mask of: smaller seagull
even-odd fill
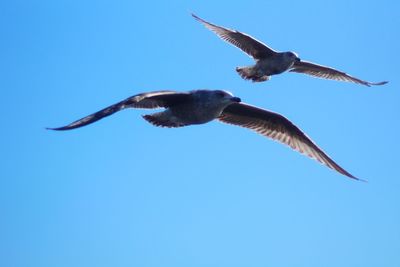
[[[180,127],[198,124],[203,124],[216,119],[222,122],[247,128],[252,130],[264,136],[289,146],[293,149],[314,159],[344,175],[357,180],[360,180],[346,171],[336,163],[296,126],[283,116],[273,112],[243,103],[241,103],[241,99],[226,91],[220,90],[194,90],[186,92],[166,91],[157,91],[138,94],[117,103],[65,126],[57,128],[47,128],[53,130],[69,130],[85,126],[124,109],[131,108],[141,108],[148,109],[165,108],[164,111],[142,116],[143,118],[153,125],[163,127]]]
[[[320,65],[310,62],[301,60],[295,52],[278,52],[269,47],[251,36],[237,31],[215,25],[204,20],[194,14],[191,15],[207,28],[215,33],[223,40],[237,47],[254,59],[257,63],[253,66],[241,67],[237,67],[236,70],[243,79],[250,80],[254,82],[261,82],[269,80],[271,75],[274,75],[282,73],[286,71],[302,73],[321,78],[342,81],[351,82],[367,86],[376,85],[382,85],[387,83],[387,81],[378,82],[376,83],[365,81],[349,75],[346,73],[329,67]]]

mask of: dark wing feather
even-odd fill
[[[217,34],[220,38],[229,43],[237,47],[246,53],[253,58],[257,60],[267,58],[273,56],[276,52],[263,43],[248,35],[235,30],[229,29],[215,25],[204,20],[193,14],[191,15],[200,22],[207,28]]]
[[[191,95],[188,93],[181,93],[173,91],[156,91],[154,92],[144,93],[133,96],[85,117],[65,126],[57,128],[47,128],[53,130],[69,130],[81,127],[90,124],[124,109],[129,108],[138,108],[153,109],[163,107],[167,108],[187,100]]]
[[[359,179],[350,174],[336,163],[324,152],[305,134],[296,126],[283,116],[269,111],[245,104],[241,103],[229,105],[218,119],[223,122],[243,127],[248,128],[260,134],[289,146],[295,150],[317,160],[328,167],[337,171],[342,174],[351,178],[359,180]]]
[[[311,62],[303,61],[296,61],[290,71],[293,72],[303,73],[306,74],[321,78],[342,81],[351,82],[368,86],[375,85],[382,85],[387,83],[387,81],[380,82],[376,83],[365,81],[349,75],[346,73],[329,67],[316,64]]]

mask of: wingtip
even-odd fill
[[[202,19],[192,12],[191,11],[191,16],[195,19],[201,22],[204,22],[204,20]]]
[[[202,24],[207,26],[208,25],[214,25],[209,22],[201,18],[193,13],[191,13],[192,17],[198,21],[198,22],[202,23]]]
[[[44,128],[47,130],[60,131],[67,130],[70,128],[65,127],[61,127],[53,128],[48,127]]]
[[[361,182],[368,183],[368,181],[360,178],[358,178],[352,175],[346,175],[350,178]]]
[[[377,85],[383,85],[389,83],[389,81],[383,81],[376,84]]]
[[[383,81],[381,82],[375,82],[377,83],[368,82],[366,85],[369,87],[373,85],[374,86],[378,86],[387,84],[389,81]]]
[[[355,176],[345,170],[338,165],[336,163],[336,167],[339,167],[337,168],[332,168],[341,174],[351,179],[363,182],[367,182],[367,180],[362,179]]]

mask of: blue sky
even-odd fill
[[[0,266],[18,266],[313,266],[400,266],[400,178],[399,135],[400,93],[398,89],[399,5],[397,1],[368,1],[363,3],[338,0],[334,1],[243,1],[236,3],[229,1],[168,1],[163,2],[135,1],[3,1],[0,5],[1,60],[2,116],[0,208]],[[204,125],[175,129],[155,128],[140,117],[147,110],[128,110],[83,128],[66,132],[45,131],[45,127],[61,126],[137,93],[161,89],[190,90],[200,88],[229,90],[246,102],[283,114],[301,128],[336,161],[352,174],[369,181],[364,183],[351,180],[277,143],[244,129],[214,122]],[[276,76],[266,83],[254,84],[241,79],[233,68],[253,63],[245,54],[220,40],[191,17],[191,12],[219,25],[234,28],[252,35],[278,50],[297,52],[301,58],[337,68],[369,81],[390,80],[388,85],[370,88],[354,84],[316,79],[304,75],[288,73]]]

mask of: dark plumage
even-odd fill
[[[308,156],[315,159],[325,165],[348,177],[359,180],[341,167],[336,163],[296,126],[283,116],[273,112],[246,104],[242,103],[239,97],[235,97],[229,92],[219,90],[196,90],[187,92],[163,91],[158,91],[139,94],[126,99],[65,126],[57,128],[48,128],[52,130],[69,130],[85,126],[126,108],[144,108],[148,109],[165,108],[163,111],[148,115],[143,116],[147,121],[156,126],[167,127],[179,127],[196,124],[202,124],[216,119],[222,122],[247,128],[272,139],[289,146],[295,150]]]
[[[206,21],[193,14],[192,16],[210,30],[217,34],[223,40],[237,47],[246,53],[256,61],[256,65],[245,67],[237,67],[236,70],[242,78],[256,82],[261,82],[269,80],[270,76],[282,73],[286,71],[302,73],[321,78],[342,81],[351,82],[367,86],[376,85],[382,85],[387,83],[387,81],[379,82],[375,83],[362,80],[358,78],[351,76],[344,72],[325,66],[320,65],[310,62],[301,60],[295,52],[277,52],[263,43],[252,37],[244,33],[219,26]]]

